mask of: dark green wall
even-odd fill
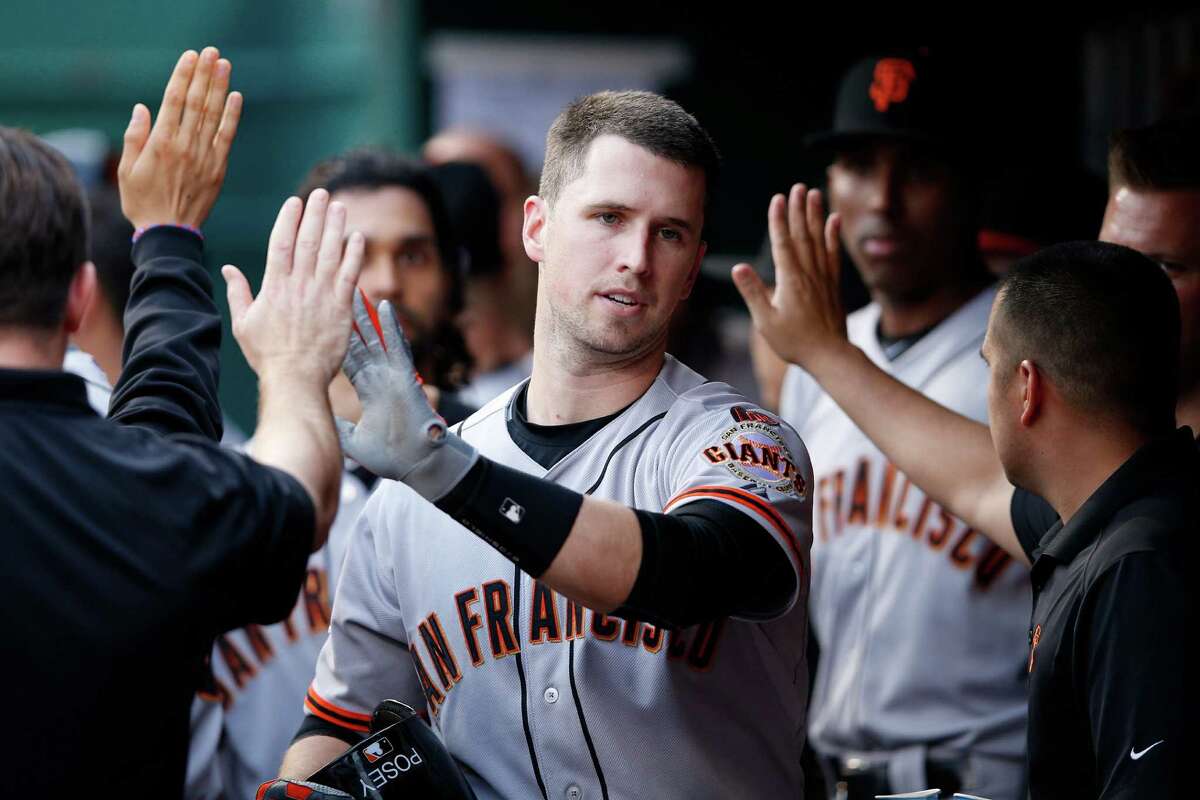
[[[233,87],[244,93],[246,104],[225,187],[206,229],[210,266],[236,263],[256,282],[261,273],[267,234],[279,205],[316,160],[358,144],[384,144],[409,152],[418,146],[425,128],[421,98],[418,3],[407,0],[294,0],[135,2],[68,0],[22,3],[5,1],[0,9],[0,124],[24,127],[37,132],[78,127],[101,129],[117,147],[133,104],[142,100],[154,110],[173,64],[182,50],[214,44],[233,62]],[[248,430],[254,425],[255,381],[232,339],[226,321],[221,395],[227,411]],[[218,276],[217,297],[224,306],[223,286]]]

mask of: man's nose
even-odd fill
[[[650,229],[637,226],[631,226],[623,238],[620,254],[620,270],[641,274],[649,272],[652,261],[652,249],[654,241],[654,232]]]
[[[868,208],[872,211],[888,216],[894,216],[898,215],[903,203],[903,175],[896,165],[885,159],[878,163],[868,179]]]
[[[360,275],[359,285],[376,304],[386,299],[396,305],[402,305],[404,290],[403,279],[395,265],[387,258],[380,257],[370,262]]]

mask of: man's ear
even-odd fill
[[[694,288],[702,262],[707,250],[707,242],[701,241],[694,261],[683,289],[680,300],[684,300],[688,298]]]
[[[69,286],[65,306],[63,323],[65,331],[69,334],[76,333],[94,301],[99,301],[97,289],[97,276],[94,264],[86,260],[76,271]]]
[[[1023,426],[1029,427],[1039,418],[1045,401],[1046,386],[1040,370],[1033,361],[1027,359],[1020,362],[1017,368],[1018,372],[1018,379],[1022,385],[1022,411],[1020,417],[1020,421]]]
[[[540,264],[545,260],[544,238],[546,227],[549,221],[549,207],[545,200],[539,196],[533,195],[526,199],[523,209],[524,213],[524,218],[522,230],[522,239],[526,255],[531,261]]]

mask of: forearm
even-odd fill
[[[335,737],[320,735],[311,735],[293,742],[285,754],[278,777],[289,780],[297,781],[304,780],[323,767],[330,761],[346,752],[351,747],[348,743]]]
[[[608,612],[623,604],[629,596],[637,578],[642,559],[642,543],[641,528],[633,510],[619,504],[585,496],[576,520],[557,555],[541,579],[557,591],[585,606],[603,612]]]
[[[669,514],[636,510],[623,505],[585,495],[482,458],[458,487],[436,504],[538,580],[578,603],[601,612],[645,620],[667,627],[683,627],[725,615],[773,615],[795,595],[796,576],[784,549],[751,516],[716,501],[697,501]]]
[[[1021,563],[1028,563],[1014,530],[1010,515],[1012,489],[995,452],[988,428],[933,401],[880,370],[862,351],[845,341],[840,348],[828,347],[817,357],[810,358],[804,366],[843,411],[902,472],[933,499],[992,540]]]
[[[327,395],[315,382],[291,377],[275,377],[268,373],[260,380],[260,399],[259,422],[249,449],[250,454],[260,463],[280,469],[295,477],[309,493],[316,511],[316,527],[312,546],[314,550],[322,545],[337,510],[342,466],[340,448]]]
[[[480,457],[465,475],[436,505],[530,574],[542,580],[571,599],[601,611],[617,607],[626,599],[636,577],[641,555],[640,527],[632,508],[582,495],[575,491]]]

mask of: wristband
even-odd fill
[[[549,567],[568,536],[583,503],[582,494],[480,457],[453,489],[435,503],[437,507],[474,533],[531,576],[538,577]]]

